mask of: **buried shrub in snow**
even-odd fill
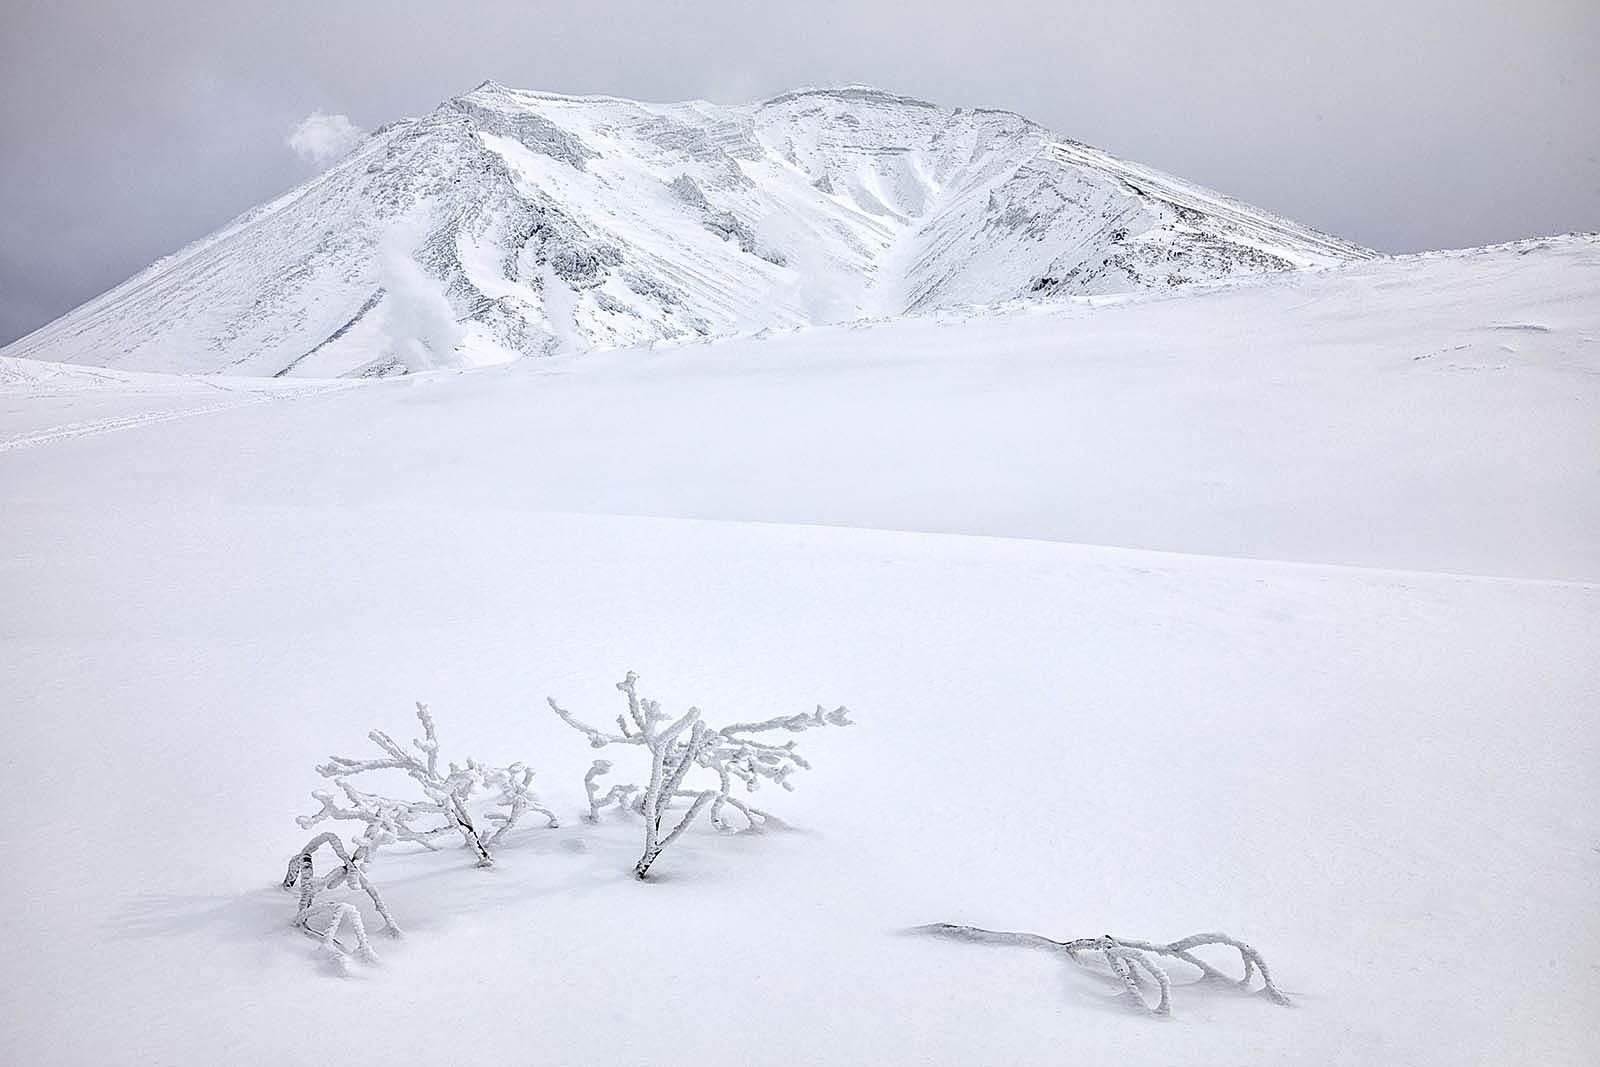
[[[320,832],[291,858],[282,886],[300,891],[294,925],[317,938],[333,963],[344,971],[352,957],[376,962],[361,914],[353,903],[318,901],[319,893],[340,888],[365,892],[391,935],[401,932],[366,869],[380,848],[395,842],[414,842],[432,850],[438,837],[458,835],[483,867],[493,863],[490,851],[527,811],[540,812],[554,828],[559,821],[532,793],[532,771],[521,764],[493,768],[472,761],[440,771],[436,728],[425,704],[415,705],[425,735],[408,749],[377,729],[368,734],[384,755],[369,760],[335,756],[316,770],[334,781],[343,800],[330,791],[313,792],[322,808],[296,820],[306,830],[326,820],[359,822],[363,827],[348,847],[335,832]],[[753,793],[765,780],[790,790],[793,772],[811,767],[790,740],[778,744],[762,736],[851,723],[846,707],[711,728],[694,706],[675,720],[637,692],[637,676],[631,671],[616,688],[626,695],[627,711],[616,716],[617,732],[603,731],[580,721],[550,697],[550,709],[598,748],[616,744],[639,746],[651,755],[648,785],[619,784],[602,793],[598,780],[612,771],[611,761],[595,759],[583,780],[588,807],[583,821],[594,823],[608,806],[632,811],[644,817],[644,849],[633,871],[641,881],[664,849],[680,837],[707,808],[713,827],[727,829],[726,809],[737,811],[749,829],[757,828],[771,817],[733,794],[736,784]],[[1162,960],[1174,959],[1198,969],[1202,981],[1217,981],[1288,1005],[1258,950],[1222,933],[1203,933],[1165,944],[1104,936],[1062,942],[1031,933],[1002,932],[942,922],[915,931],[976,942],[1044,948],[1082,964],[1084,954],[1101,959],[1135,1005],[1155,1015],[1171,1014],[1172,983]],[[424,799],[400,800],[357,789],[349,779],[374,771],[401,771],[419,786]],[[1239,952],[1243,977],[1234,979],[1195,953],[1209,946],[1225,946]],[[481,817],[495,829],[487,834],[472,822],[468,803],[480,794],[498,790],[494,809]],[[315,857],[326,847],[338,864],[318,876]],[[716,784],[691,782],[696,771],[715,774]],[[675,801],[687,802],[674,821],[668,814]]]
[[[376,888],[366,876],[365,867],[378,846],[377,837],[369,827],[353,851],[348,851],[337,835],[327,831],[314,837],[290,861],[282,884],[286,889],[299,888],[299,904],[294,920],[295,926],[320,939],[330,958],[342,969],[347,964],[350,951],[367,962],[376,962],[359,910],[353,905],[345,902],[317,903],[318,893],[343,886],[362,889],[370,898],[390,934],[397,936],[401,933]],[[315,853],[326,844],[341,863],[323,876],[317,876],[314,867]],[[337,939],[344,926],[348,925],[355,940],[354,946],[346,946]],[[322,919],[327,921],[319,933],[316,923]]]
[[[762,824],[768,815],[731,794],[736,782],[752,793],[766,780],[791,790],[790,774],[810,766],[795,750],[795,740],[777,744],[754,736],[779,731],[797,732],[826,725],[851,725],[845,706],[828,711],[819,705],[815,712],[713,728],[701,720],[701,710],[692,707],[676,721],[661,711],[658,703],[638,696],[637,675],[631,672],[616,687],[627,696],[627,713],[617,715],[618,733],[605,733],[578,720],[551,698],[548,704],[561,719],[586,735],[595,749],[613,744],[638,745],[651,753],[650,782],[629,806],[645,819],[644,851],[635,867],[635,875],[643,880],[659,854],[682,834],[708,805],[712,825],[720,829],[727,825],[724,813],[729,806],[739,812],[750,829]],[[610,770],[610,762],[598,759],[584,778],[592,821],[607,804],[624,805],[637,786],[615,786],[603,797],[598,797],[594,779]],[[692,786],[687,778],[696,768],[716,774],[716,786]],[[679,799],[689,804],[675,825],[663,832],[669,808]]]
[[[1103,936],[1060,942],[1036,934],[995,931],[957,924],[940,923],[916,928],[917,932],[984,943],[1028,946],[1061,952],[1074,962],[1081,962],[1080,953],[1099,954],[1135,1004],[1156,1015],[1170,1015],[1171,980],[1156,957],[1171,957],[1199,969],[1202,980],[1221,982],[1249,992],[1258,973],[1263,986],[1256,992],[1277,1004],[1288,1005],[1290,1000],[1276,987],[1264,958],[1250,945],[1221,933],[1203,933],[1165,944]],[[1240,953],[1244,977],[1235,980],[1193,953],[1195,949],[1212,945],[1229,946]],[[1152,1004],[1141,988],[1141,983],[1155,985],[1157,1002]]]
[[[459,836],[481,866],[492,866],[491,850],[527,810],[544,814],[550,827],[559,825],[555,814],[539,803],[531,788],[533,771],[520,763],[494,768],[469,759],[463,767],[451,763],[441,772],[435,725],[426,705],[417,703],[417,716],[424,730],[424,739],[412,739],[413,753],[382,731],[372,730],[368,736],[383,752],[383,757],[364,759],[335,756],[316,770],[333,781],[342,797],[323,789],[311,794],[322,806],[316,813],[295,820],[305,830],[326,820],[359,822],[363,828],[348,850],[337,835],[328,831],[315,836],[291,860],[283,884],[285,888],[300,887],[300,906],[294,924],[319,937],[341,963],[346,957],[337,936],[342,926],[349,925],[356,939],[354,951],[365,960],[374,958],[359,914],[351,904],[320,905],[315,900],[322,891],[344,887],[361,889],[369,896],[391,935],[400,932],[379,893],[364,872],[379,849],[394,842],[413,842],[433,850],[439,837]],[[358,789],[349,781],[353,776],[378,771],[402,771],[420,787],[422,799],[401,800]],[[481,817],[495,828],[491,834],[478,827],[471,817],[468,803],[480,794],[497,792],[493,809]],[[314,855],[326,845],[341,864],[324,876],[315,876]],[[320,931],[312,925],[326,916],[330,923]]]
[[[364,759],[336,756],[315,769],[338,788],[312,792],[321,808],[295,821],[308,830],[327,820],[362,824],[348,846],[335,832],[320,832],[291,857],[282,885],[300,892],[294,925],[317,938],[341,970],[353,957],[376,961],[361,914],[353,903],[319,901],[325,890],[358,889],[368,896],[390,935],[401,931],[366,870],[381,847],[410,841],[433,850],[439,837],[459,836],[481,866],[493,865],[491,851],[527,811],[540,812],[554,828],[559,820],[531,791],[533,772],[520,762],[498,768],[471,761],[441,770],[435,725],[426,705],[416,705],[424,736],[406,748],[378,729],[368,735],[383,755]],[[638,698],[632,673],[617,687],[628,696],[628,715],[618,717],[620,734],[607,734],[580,723],[551,700],[551,705],[565,721],[587,734],[595,748],[616,742],[644,746],[652,756],[650,785],[641,793],[636,785],[614,785],[602,795],[595,780],[612,770],[610,761],[596,759],[584,779],[590,823],[607,807],[630,808],[646,818],[645,851],[634,871],[642,879],[655,859],[709,805],[712,825],[723,828],[725,808],[732,807],[754,828],[769,816],[730,794],[736,781],[752,792],[765,780],[792,789],[788,779],[795,770],[809,768],[792,741],[778,744],[752,736],[780,730],[795,732],[826,724],[850,725],[844,707],[712,729],[702,722],[698,708],[671,722],[655,702]],[[422,798],[398,799],[357,788],[352,777],[378,771],[402,771],[420,790]],[[496,793],[493,809],[479,816],[493,831],[475,824],[469,806],[480,794]],[[677,825],[663,836],[662,821],[677,798],[691,802]],[[717,785],[691,789],[685,779],[695,767],[716,773]],[[319,876],[316,857],[326,848],[337,864]]]

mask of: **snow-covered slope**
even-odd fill
[[[1058,136],[1012,113],[942,107],[868,88],[797,91],[756,105],[655,104],[518,91],[488,83],[423,117],[383,127],[335,167],[3,350],[9,356],[168,372],[322,376],[382,374],[672,338],[831,322],[1027,297],[1137,291],[1371,256],[1362,249]]]
[[[1591,1064],[1599,1061],[1600,876],[1600,241],[1573,238],[1292,273],[1212,291],[935,315],[364,382],[217,381],[0,360],[0,692],[8,813],[0,823],[0,1064],[255,1063],[805,1064]],[[460,851],[387,850],[371,870],[408,934],[340,982],[289,923],[296,901],[278,885],[328,754],[359,752],[367,729],[410,730],[411,700],[431,701],[447,758],[528,759],[562,829],[523,823],[484,871]],[[847,702],[860,725],[801,738],[812,763],[795,792],[759,794],[791,829],[754,835],[693,826],[644,885],[631,879],[640,823],[615,814],[579,823],[592,750],[542,706],[547,694],[602,723],[618,709],[614,682],[631,667],[666,708],[748,720]],[[1170,1020],[1126,1010],[1110,973],[1040,952],[904,937],[906,927],[940,920],[1066,936],[1174,937],[1220,928],[1261,948],[1294,1009],[1210,984],[1181,984]]]

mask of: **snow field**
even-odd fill
[[[1217,560],[990,539],[619,517],[229,507],[216,511],[134,510],[114,531],[44,515],[19,532],[52,551],[6,584],[36,606],[5,644],[22,708],[9,733],[20,814],[2,842],[24,875],[5,883],[13,978],[7,1059],[69,1062],[267,1060],[323,1040],[360,1062],[452,1054],[468,1026],[485,1050],[543,1061],[738,1062],[775,1044],[787,1062],[1042,1062],[1066,1043],[1089,1060],[1119,1054],[1141,1062],[1260,1060],[1494,1062],[1542,1051],[1557,1063],[1581,1060],[1597,935],[1586,902],[1595,862],[1594,636],[1600,615],[1594,587]],[[286,929],[294,899],[274,886],[327,752],[354,749],[373,725],[407,738],[412,698],[431,699],[447,754],[530,761],[563,829],[518,828],[484,872],[462,851],[380,858],[372,873],[408,934],[352,982],[328,984],[307,940]],[[806,739],[813,770],[793,794],[759,796],[794,829],[720,836],[700,826],[662,857],[651,885],[632,882],[638,824],[608,815],[597,829],[577,822],[590,750],[540,704],[547,693],[596,720],[621,706],[611,681],[630,665],[670,710],[694,703],[726,718],[798,710],[848,697],[862,725]],[[1159,1024],[1121,1008],[1111,982],[1033,954],[900,936],[902,927],[944,919],[1065,936],[1175,937],[1215,927],[1249,939],[1266,954],[1296,1010],[1208,989],[1177,989],[1174,1020]],[[1540,967],[1517,969],[1527,946],[1550,946]]]
[[[323,392],[220,410],[195,382],[71,385],[75,372],[7,363],[0,440],[193,404],[196,413],[0,451],[0,689],[7,735],[0,1055],[5,1062],[253,1062],[312,1054],[359,1064],[483,1054],[522,1062],[895,1063],[1582,1063],[1594,1059],[1600,928],[1592,905],[1600,848],[1600,586],[1595,544],[1598,320],[1592,240],[1349,267],[1181,299],[958,316],[556,359]],[[430,703],[447,757],[529,762],[562,829],[525,820],[485,872],[464,851],[381,855],[371,872],[408,935],[339,982],[289,924],[296,898],[276,886],[329,753],[359,753],[374,726],[409,740],[415,699]],[[584,826],[582,775],[597,754],[543,705],[547,695],[598,726],[622,709],[614,684],[630,668],[670,713],[698,704],[714,722],[849,705],[859,726],[807,734],[796,792],[756,794],[789,829],[685,835],[638,884],[639,825],[614,814]],[[1222,929],[1259,947],[1295,1007],[1184,984],[1166,1021],[1129,1011],[1107,974],[1024,949],[960,944],[904,932],[939,920],[1065,937],[1171,938]],[[641,780],[623,751],[612,780]]]

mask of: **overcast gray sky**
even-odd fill
[[[285,143],[290,131],[313,110],[345,115],[364,129],[425,110],[489,77],[519,87],[668,100],[750,101],[801,85],[865,82],[950,105],[1010,108],[1066,134],[1385,251],[1454,247],[1600,226],[1600,0],[1257,0],[922,1],[620,0],[421,3],[278,0],[255,11],[217,0],[144,3],[7,0],[0,20],[0,344],[20,336],[313,172]]]

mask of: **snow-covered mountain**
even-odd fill
[[[865,87],[796,91],[756,105],[661,104],[519,91],[489,82],[422,117],[382,127],[337,165],[3,350],[8,355],[153,371],[311,376],[370,375],[755,329],[836,322],[1019,298],[1134,291],[1370,257],[1368,251],[1051,133],[1011,112],[943,107]]]

